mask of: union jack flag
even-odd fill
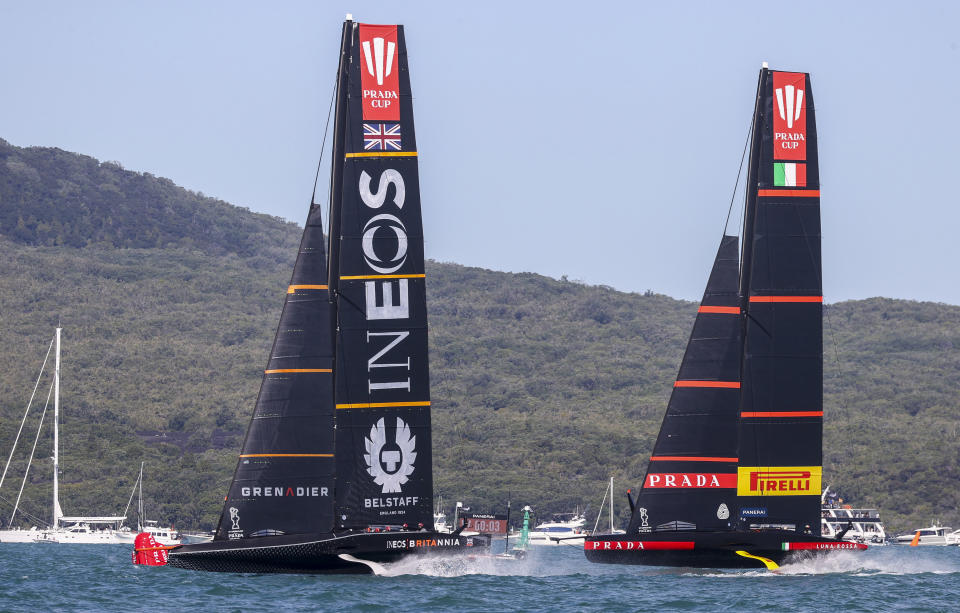
[[[401,151],[401,129],[399,123],[372,124],[363,123],[363,128],[364,150],[376,150],[383,151],[390,150]]]

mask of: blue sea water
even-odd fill
[[[539,547],[524,561],[499,561],[491,559],[431,558],[387,564],[388,576],[231,575],[132,565],[129,546],[17,544],[0,544],[0,611],[126,611],[385,611],[785,611],[960,611],[960,547],[878,547],[865,552],[836,552],[824,557],[786,565],[778,572],[697,570],[597,565],[586,562],[580,549],[573,547]]]

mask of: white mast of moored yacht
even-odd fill
[[[56,327],[56,351],[55,368],[54,391],[54,410],[53,433],[54,438],[53,455],[53,517],[51,525],[56,530],[62,516],[62,511],[59,503],[58,492],[58,473],[59,469],[58,450],[59,444],[58,440],[59,420],[60,386],[61,342],[61,327]]]
[[[614,514],[613,503],[614,491],[613,482],[613,478],[611,475],[610,480],[610,532],[613,533],[614,527]]]

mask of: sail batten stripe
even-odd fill
[[[711,381],[689,380],[676,380],[674,386],[674,387],[681,388],[715,388],[738,389],[741,387],[741,383],[737,381]]]
[[[328,285],[311,285],[305,284],[303,285],[290,285],[288,288],[287,293],[290,294],[294,293],[298,290],[325,290],[329,289]]]
[[[335,454],[329,453],[323,453],[321,454],[317,453],[313,454],[305,453],[300,454],[288,453],[259,453],[257,454],[240,454],[239,457],[242,458],[267,457],[291,457],[314,458],[318,457],[323,458],[333,458]]]
[[[795,296],[750,296],[750,302],[763,303],[823,303],[823,296],[797,295]]]
[[[698,312],[702,313],[721,314],[734,314],[739,315],[741,311],[738,306],[720,306],[702,305],[698,308]]]
[[[688,456],[652,456],[649,461],[683,461],[706,462],[729,462],[734,463],[739,461],[739,458],[735,457],[710,457]]]
[[[400,279],[421,278],[425,278],[425,274],[377,274],[373,275],[360,275],[340,276],[340,280],[354,280],[377,279]]]
[[[758,197],[803,197],[820,198],[820,190],[784,189],[758,189]]]
[[[378,157],[418,157],[418,152],[390,152],[378,151],[376,152],[351,152],[345,154],[345,158]]]
[[[405,407],[429,406],[431,405],[430,401],[409,401],[405,402],[394,402],[372,403],[337,404],[336,409],[369,408]]]
[[[264,371],[265,374],[288,373],[333,373],[332,369],[269,369]]]
[[[746,418],[796,417],[823,417],[823,410],[819,411],[761,411],[741,412],[741,417]]]

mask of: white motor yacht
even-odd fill
[[[896,543],[912,545],[915,538],[917,539],[916,545],[921,546],[944,546],[957,544],[956,537],[956,533],[960,531],[955,531],[950,527],[939,526],[936,522],[934,525],[908,533],[896,536]]]
[[[582,546],[586,535],[585,525],[586,519],[582,513],[566,513],[562,514],[553,514],[550,521],[539,524],[529,531],[528,545],[534,546],[575,545]]]

